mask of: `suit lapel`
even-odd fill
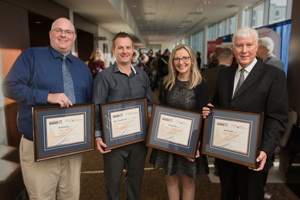
[[[228,89],[229,94],[228,94],[230,101],[232,98],[232,97],[234,85],[235,74],[238,67],[237,63],[235,66],[231,67],[230,66],[230,71],[228,75],[228,85],[229,91]]]
[[[263,64],[259,59],[256,64],[253,68],[250,73],[247,77],[244,82],[241,86],[240,88],[234,96],[233,99],[239,96],[249,88],[259,77],[262,74],[263,70]]]

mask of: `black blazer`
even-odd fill
[[[265,116],[264,120],[262,138],[260,150],[266,153],[269,161],[275,149],[279,143],[283,134],[285,133],[288,122],[288,97],[287,92],[286,79],[284,71],[269,65],[263,63],[262,61],[258,60],[256,64],[251,71],[238,91],[232,99],[234,84],[234,78],[238,65],[236,65],[222,69],[219,74],[217,82],[217,88],[212,103],[216,107],[230,108],[234,109],[252,111],[264,112]],[[269,167],[269,165],[265,165],[265,169]]]

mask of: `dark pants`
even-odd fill
[[[263,171],[258,172],[244,168],[235,164],[223,160],[217,159],[216,160],[222,190],[221,199],[224,200],[264,200],[264,187],[266,180],[267,175],[269,170]]]
[[[114,149],[110,152],[106,154],[103,154],[104,168],[104,175],[106,186],[105,190],[106,192],[106,196],[107,200],[120,200],[120,182],[122,175],[124,169],[126,169],[126,177],[125,181],[126,189],[126,199],[131,200],[140,200],[140,194],[139,194],[142,178],[144,172],[145,158],[147,154],[148,148],[145,146],[145,142],[141,142]]]

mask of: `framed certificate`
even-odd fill
[[[150,147],[189,157],[195,158],[198,145],[202,119],[200,112],[184,110],[165,106],[156,104],[153,105],[151,118],[146,145]]]
[[[211,156],[232,162],[254,168],[258,167],[257,165],[256,159],[259,153],[258,151],[261,139],[261,135],[263,122],[263,113],[255,112],[249,112],[224,109],[212,108],[208,117],[205,121],[202,150],[202,153]]]
[[[77,104],[68,108],[54,107],[41,107],[32,109],[33,115],[34,145],[35,147],[35,161],[40,161],[83,152],[94,150],[94,104]]]
[[[146,97],[141,99],[138,99],[119,102],[109,103],[101,105],[102,132],[103,136],[103,141],[108,146],[104,149],[108,150],[116,148],[130,144],[135,143],[146,140],[148,122],[147,101]]]

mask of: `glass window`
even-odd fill
[[[220,37],[224,35],[223,32],[223,22],[220,22],[218,25],[218,37]]]
[[[263,15],[264,9],[264,3],[260,4],[257,6],[253,8],[252,23],[252,27],[254,28],[258,27],[263,26],[263,19],[264,13]]]
[[[244,18],[243,25],[244,27],[249,26],[250,26],[249,21],[249,16],[250,12],[249,9],[247,10],[245,10],[244,14]]]
[[[230,18],[229,23],[229,34],[234,34],[236,30],[236,16],[234,16]]]
[[[287,0],[272,0],[270,1],[269,16],[269,24],[277,23],[285,20],[286,16],[286,14]]]
[[[207,41],[214,41],[215,39],[215,27],[216,29],[215,25],[208,27],[207,36]]]

